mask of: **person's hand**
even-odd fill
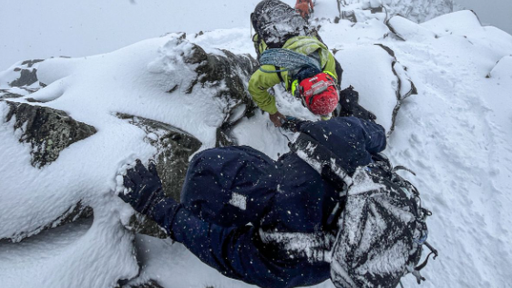
[[[270,119],[273,123],[275,127],[281,127],[283,122],[285,121],[285,116],[279,112],[277,110],[277,112],[273,114],[269,114],[269,117]]]
[[[291,116],[285,116],[285,121],[283,121],[281,128],[293,132],[298,132],[300,126],[305,123],[310,121],[305,120]]]
[[[121,199],[132,206],[137,211],[143,214],[147,214],[159,201],[165,198],[162,188],[162,185],[156,169],[156,165],[153,163],[148,164],[148,169],[143,165],[139,159],[137,159],[135,167],[128,170],[123,178],[123,183],[126,190],[118,195]]]

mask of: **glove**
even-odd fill
[[[282,124],[281,128],[294,132],[297,132],[298,130],[298,126],[300,126],[305,120],[300,119],[292,116],[284,116],[286,117],[282,120]]]
[[[143,165],[139,159],[137,159],[135,167],[128,170],[126,174],[123,178],[123,184],[126,189],[124,193],[122,192],[118,195],[123,201],[129,204],[137,211],[145,215],[149,214],[156,204],[165,198],[162,188],[162,185],[156,169],[156,165],[153,163],[148,164],[148,169]]]

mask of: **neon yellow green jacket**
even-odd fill
[[[275,98],[266,90],[281,82],[277,72],[273,73],[264,72],[258,69],[251,77],[248,89],[254,101],[262,110],[272,114],[276,113],[278,111],[275,103]],[[323,67],[323,71],[327,71],[338,77],[335,70],[335,61],[334,57],[327,47],[315,37],[307,36],[298,36],[291,38],[281,47],[287,49],[306,55],[308,55],[319,50],[321,67]],[[281,72],[281,76],[284,81],[286,90],[290,92],[291,80],[287,72]],[[275,71],[276,67],[272,65],[262,65],[261,68],[267,71]],[[265,45],[260,45],[260,47],[265,47]]]

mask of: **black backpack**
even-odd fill
[[[333,210],[329,221],[336,223],[338,230],[334,244],[330,250],[331,280],[337,288],[363,288],[378,287],[387,288],[397,287],[402,277],[409,273],[413,274],[419,283],[424,279],[419,272],[426,264],[431,254],[437,256],[438,252],[426,242],[428,234],[426,219],[432,213],[421,206],[419,191],[409,182],[395,172],[402,166],[393,168],[387,158],[380,154],[373,157],[374,163],[357,169],[353,176],[349,176],[336,162],[337,156],[328,149],[306,134],[301,134],[292,146],[296,154],[318,171],[325,180],[341,191],[344,200]],[[432,251],[422,264],[418,266],[424,245]]]

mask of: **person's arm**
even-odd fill
[[[165,228],[175,241],[182,243],[186,247],[203,262],[227,276],[233,278],[263,287],[277,287],[282,285],[271,271],[273,268],[268,266],[269,260],[261,253],[256,244],[260,237],[256,228],[252,226],[236,227],[228,228],[205,222],[184,208],[181,208],[168,226],[161,226]],[[166,225],[166,221],[158,223]]]
[[[384,127],[377,123],[372,121],[360,119],[361,118],[355,118],[362,122],[363,129],[366,140],[366,149],[369,153],[374,154],[379,153],[385,150],[387,144],[386,135]]]
[[[271,114],[275,114],[278,110],[276,106],[275,100],[274,96],[269,94],[268,89],[280,83],[281,82],[277,73],[269,72],[271,73],[264,72],[258,69],[251,77],[248,88],[253,100],[262,110]],[[267,71],[275,71],[275,67],[272,65],[264,65],[261,67]]]
[[[273,72],[264,72],[258,69],[251,77],[248,89],[252,97],[254,102],[264,111],[269,113],[269,117],[270,119],[276,127],[281,127],[285,117],[278,110],[275,101],[275,97],[271,95],[268,91],[268,89],[280,83],[281,81],[277,73]],[[267,71],[275,71],[275,67],[272,65],[263,65],[262,68]]]
[[[202,220],[173,199],[164,196],[160,180],[157,174],[155,164],[150,164],[147,170],[138,159],[136,166],[128,171],[124,177],[124,184],[126,192],[119,194],[120,198],[131,205],[137,211],[152,219],[160,226],[165,229],[172,239],[183,244],[203,262],[227,276],[263,287],[283,287],[282,278],[276,274],[283,273],[280,267],[265,257],[259,248],[258,244],[260,240],[258,232],[255,227],[249,226],[226,228]]]

